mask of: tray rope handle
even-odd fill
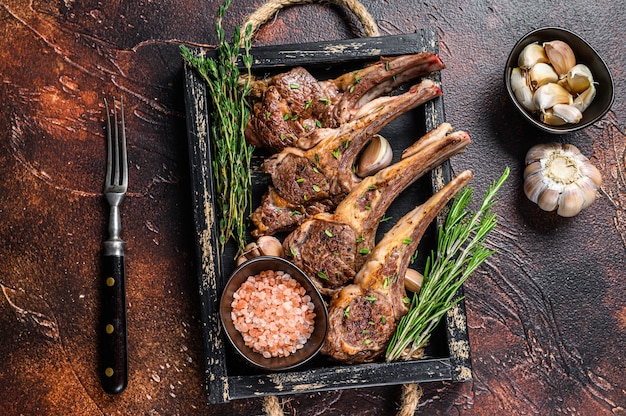
[[[249,16],[247,20],[241,27],[241,47],[245,39],[245,32],[247,27],[251,25],[251,38],[258,31],[261,26],[270,20],[283,8],[296,5],[306,4],[321,3],[321,0],[269,0]],[[335,3],[347,7],[358,19],[362,26],[367,37],[378,37],[380,34],[377,24],[371,15],[363,5],[357,0],[328,0],[327,3]],[[422,388],[416,383],[411,383],[402,385],[402,394],[401,396],[402,404],[397,416],[413,416],[416,410],[422,395]],[[284,416],[284,410],[277,396],[265,396],[264,399],[263,409],[267,416]]]
[[[319,0],[269,0],[249,16],[247,20],[241,27],[241,33],[242,47],[246,28],[251,25],[251,36],[252,38],[261,26],[273,18],[277,12],[286,7],[304,4],[323,3]],[[380,34],[377,24],[371,15],[363,5],[357,0],[329,0],[324,3],[335,3],[346,7],[357,17],[361,24],[367,37],[378,37]]]

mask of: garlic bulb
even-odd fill
[[[524,191],[527,197],[545,211],[556,211],[558,215],[565,217],[571,217],[576,215],[583,209],[589,206],[595,201],[596,193],[602,182],[601,174],[595,166],[574,146],[569,144],[550,143],[534,145],[526,154],[526,167],[524,171]]]
[[[270,236],[263,236],[251,243],[245,246],[244,251],[237,259],[237,265],[239,265],[250,259],[261,256],[272,256],[281,257],[284,255],[282,244],[276,237]]]
[[[364,178],[371,175],[384,168],[390,165],[393,155],[391,147],[388,141],[382,136],[377,134],[373,136],[370,142],[363,152],[358,163],[356,172],[359,177]]]
[[[512,68],[509,79],[511,88],[518,103],[529,112],[538,114],[540,121],[551,126],[558,126],[579,123],[583,117],[582,113],[588,108],[596,95],[596,90],[591,71],[587,66],[581,63],[576,63],[574,52],[568,44],[559,40],[555,40],[543,44],[533,43],[524,47],[518,58],[518,67]]]

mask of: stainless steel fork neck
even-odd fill
[[[106,193],[106,198],[110,206],[109,222],[108,223],[109,238],[104,243],[104,255],[111,256],[124,256],[124,247],[125,243],[121,238],[121,217],[119,207],[124,197],[124,193]]]

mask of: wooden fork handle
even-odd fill
[[[103,272],[104,282],[102,304],[101,339],[100,355],[101,359],[101,382],[104,390],[110,394],[119,394],[126,388],[128,381],[127,337],[126,322],[125,267],[124,256],[114,255],[103,255]]]

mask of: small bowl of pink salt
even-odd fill
[[[280,257],[263,256],[254,258],[240,265],[233,273],[226,285],[222,294],[220,306],[220,317],[227,336],[238,353],[255,366],[270,370],[286,370],[303,364],[315,356],[321,348],[327,331],[328,319],[326,304],[315,286],[299,268],[290,262]]]

